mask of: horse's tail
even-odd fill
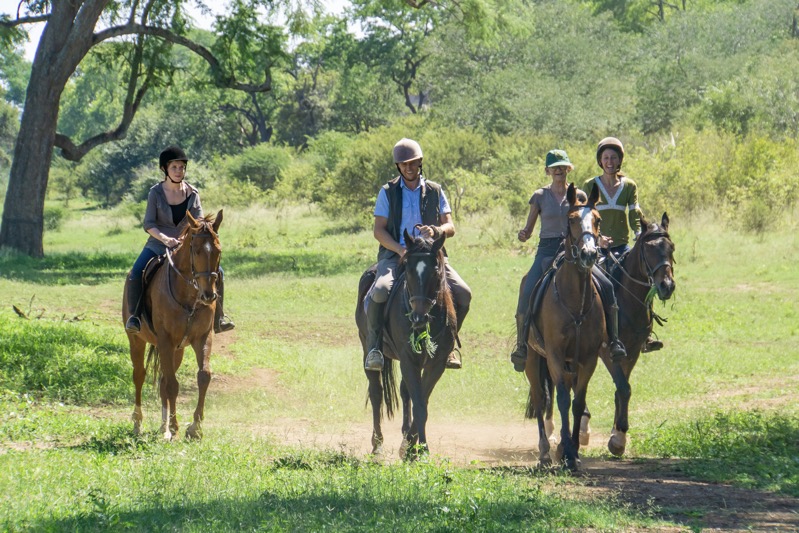
[[[552,390],[552,381],[549,373],[546,359],[539,356],[537,373],[539,383],[531,384],[524,418],[529,419],[537,418],[539,411],[546,419],[551,419],[553,413]],[[540,391],[544,405],[537,405],[534,400],[533,389],[534,386],[540,387]],[[532,355],[528,353],[528,358]]]
[[[152,383],[153,387],[156,387],[158,383],[160,375],[160,358],[156,345],[150,345],[146,360],[145,375],[150,371],[152,378]]]
[[[394,412],[399,406],[398,401],[395,374],[395,361],[387,357],[382,372],[382,380],[384,400],[387,419],[393,419]]]

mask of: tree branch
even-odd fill
[[[131,23],[121,26],[117,26],[100,31],[93,36],[92,44],[94,45],[111,38],[129,35],[149,35],[160,38],[166,41],[183,46],[203,58],[210,66],[215,78],[216,85],[223,88],[227,88],[249,92],[265,92],[271,90],[271,74],[268,66],[265,73],[266,79],[262,84],[255,84],[238,82],[233,75],[226,75],[218,59],[206,48],[184,37],[163,28]]]
[[[11,28],[24,24],[28,24],[46,21],[50,19],[50,14],[45,14],[43,15],[33,16],[14,19],[15,20],[8,19],[4,19],[0,18],[0,27]]]

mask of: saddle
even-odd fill
[[[162,254],[150,259],[144,268],[142,278],[143,283],[142,292],[142,299],[144,300],[141,305],[140,319],[146,322],[149,328],[154,331],[153,323],[150,310],[146,304],[146,298],[144,298],[148,285],[152,280],[155,274],[158,270],[166,261],[166,255]]]
[[[541,348],[541,353],[545,353],[543,336],[534,323],[540,314],[543,303],[544,296],[555,275],[565,259],[565,252],[561,251],[556,256],[551,267],[543,274],[536,284],[531,295],[531,303],[525,318],[523,335],[526,339],[528,329],[532,329],[537,346]],[[594,287],[599,295],[600,299],[604,301],[603,288],[592,268],[592,282]]]

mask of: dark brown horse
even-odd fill
[[[673,276],[673,254],[675,247],[668,233],[669,223],[668,215],[664,212],[660,225],[641,219],[643,231],[632,248],[617,264],[611,264],[609,270],[614,283],[619,309],[619,335],[626,348],[627,357],[614,362],[607,354],[602,353],[602,359],[616,385],[614,422],[608,445],[609,452],[618,456],[624,453],[627,441],[626,434],[629,428],[628,410],[631,393],[629,379],[647,339],[651,333],[656,315],[653,310],[653,302],[655,294],[662,301],[668,300],[672,295],[676,285]],[[586,445],[590,430],[586,419],[584,425],[582,442]],[[613,258],[609,257],[607,261],[613,263]]]
[[[428,402],[432,391],[444,372],[447,357],[454,347],[456,335],[456,316],[451,294],[446,281],[445,262],[442,247],[446,236],[433,241],[414,237],[405,232],[406,253],[401,262],[400,269],[403,273],[396,280],[386,308],[387,317],[383,339],[384,367],[382,372],[365,371],[369,382],[369,396],[373,412],[372,454],[381,455],[383,437],[381,426],[382,403],[385,399],[386,413],[391,417],[397,404],[394,375],[394,359],[399,361],[402,378],[400,388],[403,410],[402,434],[404,438],[399,452],[401,458],[412,457],[428,452],[426,425],[428,414]],[[366,343],[367,328],[364,301],[374,278],[374,270],[370,269],[361,278],[355,318],[363,348],[364,361],[370,347]]]
[[[569,202],[568,230],[565,240],[565,257],[544,292],[540,310],[532,319],[532,325],[528,332],[528,355],[525,370],[530,386],[527,416],[537,418],[539,433],[539,461],[542,466],[551,465],[550,448],[545,419],[551,416],[551,399],[554,386],[561,422],[559,453],[568,469],[576,470],[579,457],[579,429],[584,410],[588,384],[595,370],[600,351],[608,351],[608,340],[602,303],[592,280],[591,272],[598,255],[597,245],[600,217],[595,207],[599,192],[595,187],[585,204],[578,201],[576,188],[570,183],[566,194]],[[569,407],[573,413],[574,427],[570,429]],[[543,343],[539,343],[536,329]]]
[[[185,347],[191,345],[195,353],[199,370],[197,376],[199,395],[193,422],[185,431],[188,438],[202,438],[201,424],[203,417],[205,396],[211,379],[210,359],[213,337],[213,321],[217,296],[217,281],[221,251],[217,232],[224,216],[221,209],[216,216],[210,216],[197,220],[187,213],[188,223],[179,238],[181,244],[173,251],[167,251],[168,264],[156,271],[144,293],[146,319],[142,321],[141,332],[134,334],[128,333],[135,389],[134,433],[138,435],[141,431],[142,414],[141,405],[141,390],[146,377],[145,352],[146,345],[151,344],[150,356],[155,350],[154,375],[160,367],[160,395],[162,403],[162,423],[160,431],[166,439],[171,439],[178,431],[176,404],[179,388],[176,374],[182,362]],[[127,305],[123,305],[123,324],[129,316]],[[127,283],[122,301],[127,302]]]

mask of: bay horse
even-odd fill
[[[436,241],[413,236],[404,231],[406,252],[401,261],[398,275],[386,306],[386,318],[383,339],[384,366],[382,372],[365,371],[369,384],[369,397],[373,413],[372,455],[382,455],[383,436],[381,426],[383,401],[390,419],[397,404],[394,361],[399,361],[401,375],[400,394],[403,408],[402,443],[399,452],[401,458],[414,459],[429,452],[426,429],[429,397],[444,372],[446,360],[455,345],[457,321],[451,293],[446,280],[445,259],[442,249],[446,237],[443,233]],[[366,344],[367,329],[364,302],[374,279],[374,269],[370,268],[361,278],[355,317],[363,350],[364,362],[370,347]]]
[[[663,322],[653,310],[654,295],[664,302],[672,296],[676,286],[673,276],[674,253],[675,247],[668,233],[669,216],[664,211],[660,224],[648,222],[645,218],[641,218],[642,231],[631,250],[617,260],[609,254],[607,261],[609,273],[614,284],[619,308],[619,335],[626,348],[627,357],[614,362],[607,353],[600,355],[616,386],[614,422],[607,448],[615,456],[622,456],[625,450],[627,439],[626,435],[629,427],[628,412],[631,390],[629,379],[647,339],[652,332],[654,321]],[[590,427],[587,419],[583,421],[582,443],[587,444]]]
[[[191,345],[195,353],[198,366],[197,380],[199,395],[192,423],[186,430],[186,438],[202,439],[202,424],[206,394],[211,378],[210,359],[213,337],[213,322],[217,297],[217,282],[221,251],[218,230],[223,218],[222,209],[217,214],[198,219],[187,213],[187,223],[179,238],[181,242],[174,250],[167,250],[168,264],[157,270],[148,284],[143,295],[145,302],[141,331],[137,333],[128,333],[135,389],[135,406],[132,416],[135,434],[140,435],[142,421],[141,394],[150,360],[154,357],[152,365],[153,379],[160,373],[160,394],[162,406],[162,422],[160,433],[169,441],[179,430],[176,412],[176,402],[179,390],[176,374],[182,363],[185,347]],[[128,288],[126,283],[123,299],[123,324],[130,315],[126,304]],[[151,347],[145,367],[145,349],[149,343]]]
[[[540,310],[531,319],[527,337],[529,350],[525,370],[530,386],[526,416],[537,419],[539,434],[539,462],[543,467],[552,465],[546,420],[551,424],[553,386],[557,394],[557,404],[561,421],[560,441],[558,451],[566,468],[576,471],[579,459],[579,430],[586,403],[587,386],[596,368],[600,351],[608,352],[608,339],[602,302],[592,280],[591,271],[597,259],[600,216],[594,207],[599,197],[597,188],[593,188],[586,204],[578,200],[575,185],[571,183],[566,191],[569,205],[564,261],[554,266],[555,272],[549,284],[544,286]],[[573,413],[574,427],[570,429],[569,407]]]

